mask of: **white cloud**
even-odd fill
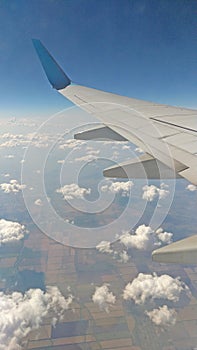
[[[173,234],[169,232],[164,232],[162,228],[158,228],[155,233],[156,233],[157,236],[161,242],[168,244],[172,243],[172,240]]]
[[[22,134],[16,134],[6,133],[0,136],[0,138],[4,141],[0,145],[1,148],[14,148],[20,146],[24,148],[28,148],[26,147],[30,145],[33,146],[37,148],[44,148],[48,147],[50,142],[51,143],[54,139],[54,135],[50,134],[40,134],[36,133]]]
[[[64,297],[56,286],[48,286],[45,293],[39,289],[29,289],[24,295],[18,292],[14,292],[11,294],[5,294],[0,291],[0,312],[1,316],[0,321],[0,350],[20,350],[24,349],[23,339],[33,330],[38,329],[43,322],[45,318],[50,317],[52,312],[54,316],[52,323],[54,324],[61,319],[64,313],[69,307],[74,297],[70,296],[66,299]]]
[[[14,157],[14,155],[10,154],[9,155],[5,155],[4,158],[9,159],[13,159]]]
[[[111,249],[111,243],[108,241],[101,241],[96,247],[97,250],[102,253],[106,253],[111,254],[113,253],[113,249]]]
[[[75,198],[79,198],[83,199],[84,197],[84,195],[92,193],[90,188],[87,188],[89,189],[80,187],[78,185],[73,183],[74,184],[65,185],[59,189],[56,190],[57,193],[61,193],[63,196],[65,200],[71,200]]]
[[[193,185],[194,184],[190,184],[185,188],[188,190],[192,192],[197,190],[197,186]]]
[[[139,273],[137,277],[131,282],[127,284],[124,290],[123,295],[124,300],[133,300],[137,304],[144,304],[147,300],[162,299],[166,299],[170,301],[176,302],[179,300],[181,292],[184,291],[189,294],[189,288],[178,278],[173,278],[170,276],[165,274],[158,277],[156,274],[151,275],[147,274]]]
[[[124,250],[118,253],[119,262],[123,263],[127,263],[128,262],[130,258],[127,252],[127,251]]]
[[[79,157],[75,158],[74,161],[77,162],[90,162],[97,159],[97,156],[94,154],[89,154]]]
[[[135,151],[139,153],[144,153],[144,152],[141,148],[137,147],[136,149],[135,147]]]
[[[65,160],[57,160],[57,163],[60,164],[64,164],[65,162]]]
[[[135,234],[132,234],[132,235],[128,232],[122,233],[124,234],[119,237],[121,243],[128,248],[134,248],[142,250],[145,250],[153,246],[154,244],[154,240],[153,231],[150,226],[141,225],[136,229]]]
[[[15,193],[20,191],[25,188],[26,188],[26,185],[19,184],[17,180],[13,179],[8,183],[4,183],[0,184],[0,189],[5,193],[9,193],[13,192]]]
[[[111,192],[115,194],[120,193],[121,193],[122,196],[125,197],[129,196],[132,186],[133,188],[133,183],[132,181],[128,181],[126,182],[109,182],[105,185],[101,186],[101,191],[104,192]]]
[[[85,144],[85,141],[78,140],[74,139],[70,139],[68,140],[63,143],[59,145],[59,149],[63,150],[68,149],[76,150],[81,148],[81,146]]]
[[[127,248],[133,248],[141,250],[145,250],[152,249],[156,246],[160,246],[162,243],[169,244],[173,241],[172,240],[173,234],[168,232],[164,232],[162,228],[160,228],[155,231],[150,227],[145,225],[140,225],[136,230],[134,234],[130,234],[129,232],[124,232],[119,238],[120,242]]]
[[[21,225],[21,224],[17,222],[9,221],[2,219],[0,221],[0,244],[2,244],[18,241],[24,238],[24,237],[27,232],[24,225]]]
[[[169,309],[167,305],[163,305],[157,309],[153,309],[153,310],[148,312],[148,311],[145,312],[152,322],[158,326],[170,326],[175,325],[176,321],[176,317],[177,313],[176,313],[175,309]]]
[[[119,252],[112,249],[111,244],[109,241],[101,241],[96,247],[96,248],[100,253],[104,253],[107,254],[112,255],[114,259],[115,259],[122,263],[126,263],[128,262],[130,258],[128,254],[125,250],[119,251]]]
[[[168,186],[166,184],[162,183],[160,187],[161,188],[159,188],[154,185],[147,186],[149,185],[147,185],[143,187],[143,193],[142,197],[143,199],[151,202],[152,201],[158,198],[160,199],[164,199],[169,193],[168,189],[167,191]]]
[[[122,150],[130,150],[131,149],[130,145],[126,144],[125,144],[122,146]]]
[[[96,287],[95,293],[93,294],[92,299],[94,303],[98,305],[101,310],[106,310],[104,311],[109,312],[109,307],[114,304],[115,304],[116,298],[114,294],[113,296],[113,293],[109,291],[109,289],[108,285],[104,284],[104,285],[100,287]]]
[[[38,200],[35,200],[34,204],[38,206],[43,206],[43,203],[41,199],[36,199]]]

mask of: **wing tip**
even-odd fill
[[[66,87],[71,84],[71,80],[69,78],[55,60],[52,56],[39,39],[35,38],[32,38],[32,42],[37,54],[39,58],[46,75],[53,88],[57,89],[55,90],[60,90]]]

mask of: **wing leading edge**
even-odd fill
[[[111,139],[128,140],[140,147],[146,153],[141,162],[144,167],[146,178],[164,178],[181,177],[185,178],[195,185],[197,185],[197,111],[195,110],[158,104],[117,95],[79,85],[72,84],[71,81],[44,46],[39,40],[34,39],[33,43],[39,57],[44,70],[50,83],[60,93],[80,108],[93,115],[103,123],[103,127],[94,130],[88,130],[81,135],[84,139],[102,139],[101,134],[102,128],[104,137]],[[124,173],[125,166],[130,169],[131,176],[140,177],[140,167],[135,161],[131,160],[132,162],[104,170],[104,175],[111,174],[115,177]],[[168,254],[174,254],[169,245],[164,252],[160,249],[154,252],[153,259],[159,261],[160,255],[162,262],[172,261]],[[184,262],[182,250],[178,249],[174,255],[176,262]],[[197,245],[195,240],[195,245],[192,246],[192,254],[190,257],[195,255],[193,251],[197,252]],[[186,254],[189,254],[190,250],[187,245]],[[80,133],[74,136],[80,139]],[[154,170],[159,167],[159,174]]]

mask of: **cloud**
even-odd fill
[[[47,286],[45,292],[39,289],[30,289],[24,294],[18,292],[14,292],[11,294],[5,294],[0,291],[0,312],[1,316],[0,321],[0,350],[20,350],[24,349],[23,339],[33,330],[38,329],[45,319],[53,313],[54,317],[51,322],[54,324],[63,317],[64,313],[69,307],[73,299],[71,295],[66,299],[60,292],[56,286]]]
[[[104,253],[114,256],[112,257],[122,263],[126,263],[128,262],[130,258],[128,254],[125,250],[119,251],[119,252],[112,249],[111,244],[111,242],[107,241],[101,241],[96,247],[96,248],[100,253]]]
[[[0,244],[2,244],[18,241],[24,238],[24,237],[27,232],[24,225],[21,225],[21,224],[17,222],[9,221],[2,219],[0,221]]]
[[[190,184],[185,188],[188,190],[192,192],[197,190],[197,186],[193,185],[194,184]]]
[[[6,174],[2,174],[2,176],[6,177],[10,177],[10,174],[8,173],[4,173]]]
[[[3,142],[0,145],[1,148],[14,148],[20,146],[24,148],[26,148],[30,145],[35,147],[38,148],[44,148],[48,147],[50,142],[51,143],[54,139],[54,135],[47,134],[29,133],[24,135],[22,134],[16,134],[6,133],[0,136]]]
[[[57,163],[60,164],[64,164],[65,162],[65,160],[57,160]]]
[[[113,249],[111,249],[111,243],[108,241],[101,241],[96,247],[96,248],[99,252],[104,253],[113,254]]]
[[[124,232],[119,238],[120,242],[127,248],[133,248],[141,250],[145,250],[152,249],[156,246],[160,246],[163,242],[164,243],[168,244],[172,242],[172,238],[173,234],[172,233],[164,232],[162,228],[160,228],[155,231],[149,226],[147,226],[143,224],[144,225],[141,225],[136,229],[135,234],[131,234],[128,232]]]
[[[149,317],[152,322],[158,326],[170,326],[175,325],[176,321],[176,317],[177,313],[176,313],[175,309],[169,309],[167,305],[163,305],[157,309],[153,309],[152,311],[146,311],[145,314]]]
[[[179,301],[180,295],[182,291],[184,291],[189,294],[189,288],[178,278],[173,278],[170,276],[165,274],[158,277],[156,274],[151,275],[147,274],[139,273],[137,277],[131,282],[127,284],[124,290],[123,295],[124,300],[133,300],[137,304],[143,304],[147,301],[158,299],[166,299],[175,302]]]
[[[67,149],[78,150],[82,147],[81,146],[85,144],[87,142],[83,141],[74,139],[70,139],[68,140],[63,143],[59,145],[59,149],[63,150]]]
[[[43,203],[41,199],[36,199],[38,200],[35,200],[34,204],[38,206],[43,206]]]
[[[105,185],[101,186],[101,191],[104,192],[111,192],[115,194],[120,193],[121,193],[122,196],[125,197],[129,196],[132,186],[133,188],[133,183],[132,181],[128,181],[126,182],[109,182]]]
[[[168,244],[172,243],[172,240],[173,234],[169,232],[164,231],[166,232],[164,232],[162,228],[158,228],[155,232],[159,240],[164,243]]]
[[[124,250],[118,253],[119,262],[123,263],[127,263],[128,262],[130,258],[127,252],[127,251]]]
[[[152,201],[158,198],[160,199],[164,199],[169,193],[168,189],[167,191],[168,185],[165,184],[163,182],[159,188],[154,185],[147,186],[149,185],[147,185],[143,187],[143,193],[142,197],[143,199],[151,202]]]
[[[85,156],[78,157],[74,159],[74,162],[87,162],[87,163],[97,159],[97,156],[94,154],[86,154],[88,155],[83,155]]]
[[[93,294],[92,299],[94,303],[98,305],[101,310],[105,310],[108,314],[109,310],[109,307],[115,304],[116,298],[114,294],[113,296],[113,293],[109,291],[109,289],[108,285],[104,284],[104,285],[100,287],[96,287],[95,293]]]
[[[144,152],[141,148],[137,147],[136,149],[135,147],[135,151],[139,153],[144,153]]]
[[[90,188],[87,188],[89,189],[80,187],[78,185],[73,183],[74,184],[65,185],[59,189],[56,190],[57,193],[61,193],[63,196],[65,200],[71,200],[76,198],[81,199],[85,198],[84,197],[84,195],[92,193]]]
[[[125,232],[122,236],[121,234],[120,239],[119,237],[121,243],[128,248],[134,248],[138,249],[145,250],[154,244],[153,231],[149,226],[141,225],[136,230],[134,236],[132,233],[132,236],[129,232]]]
[[[17,180],[13,179],[8,183],[4,183],[0,184],[0,189],[5,193],[9,193],[13,192],[16,193],[20,191],[25,188],[26,188],[26,185],[19,184]]]
[[[5,155],[4,158],[9,159],[13,159],[14,157],[14,155],[10,154],[9,155]]]

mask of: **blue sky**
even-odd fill
[[[45,77],[31,42],[31,38],[39,38],[53,55],[72,80],[79,83],[100,89],[142,99],[190,107],[197,107],[197,34],[196,30],[197,0],[87,0],[24,0],[12,1],[0,0],[0,106],[0,117],[28,117],[51,114],[69,106],[67,101],[50,87]]]

